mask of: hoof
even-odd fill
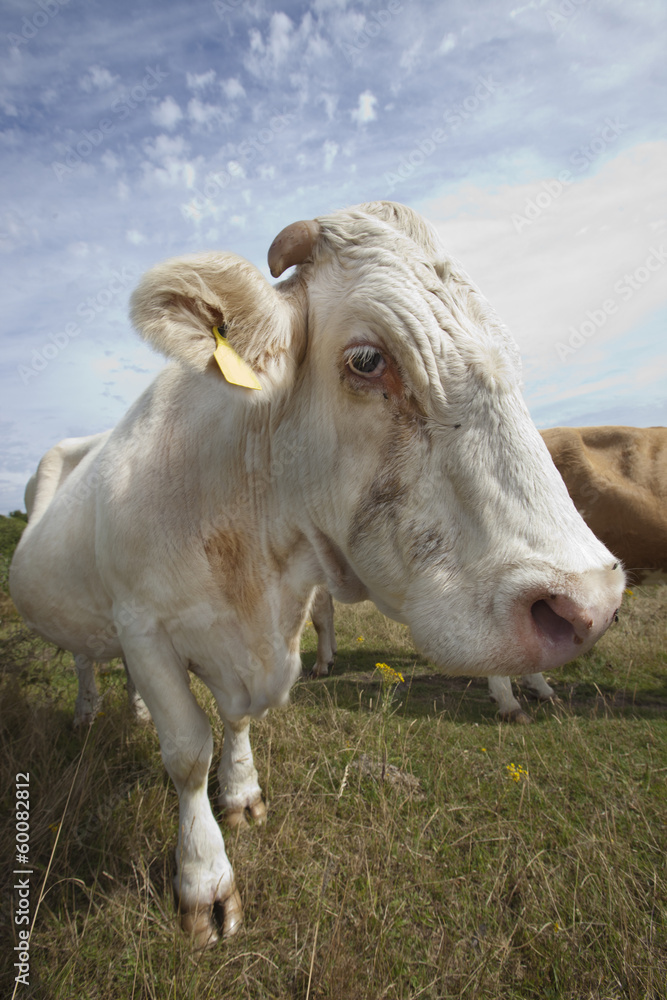
[[[525,725],[532,724],[532,717],[519,708],[510,712],[501,714],[501,720],[507,722],[517,725]]]
[[[253,823],[258,825],[262,825],[266,823],[267,817],[267,808],[265,802],[261,798],[247,808]]]
[[[261,797],[256,801],[241,808],[232,808],[224,810],[224,818],[228,826],[233,829],[241,829],[248,828],[250,824],[249,819],[255,825],[262,825],[266,823],[267,815],[267,808],[265,803]]]
[[[233,936],[240,928],[243,922],[243,912],[241,898],[238,890],[234,888],[231,894],[223,903],[222,935],[223,939]]]
[[[218,940],[218,934],[211,918],[211,910],[207,909],[181,913],[181,926],[184,933],[192,939],[193,950],[200,951],[214,946]]]
[[[200,951],[213,947],[219,941],[219,935],[212,917],[212,908],[207,908],[181,913],[181,926],[184,933],[192,939],[193,950]],[[222,908],[222,938],[226,939],[238,932],[243,922],[243,912],[241,898],[237,889],[233,888],[229,896],[219,904]]]
[[[227,825],[232,829],[247,828],[249,824],[246,818],[244,807],[243,809],[229,809],[224,811],[224,819]]]

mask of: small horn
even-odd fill
[[[289,225],[280,232],[273,241],[268,253],[268,261],[271,274],[275,278],[279,277],[288,267],[304,262],[311,254],[314,246],[320,235],[320,227],[318,222],[311,220],[309,221],[299,221]]]

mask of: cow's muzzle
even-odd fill
[[[541,669],[553,669],[564,664],[592,647],[605,632],[616,616],[622,590],[623,575],[621,569],[612,571],[616,577],[615,586],[600,587],[587,585],[589,581],[581,581],[574,594],[563,593],[556,590],[527,594],[520,603],[519,614],[524,626],[521,630],[527,635],[529,647],[533,647],[532,652]]]

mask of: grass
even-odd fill
[[[15,511],[7,517],[0,514],[0,555],[9,559],[14,551],[27,524],[27,515],[19,511]]]
[[[134,726],[127,712],[122,669],[116,664],[99,673],[104,712],[87,734],[75,734],[71,724],[76,687],[71,658],[40,642],[20,624],[7,597],[0,608],[3,800],[2,844],[12,868],[14,779],[19,771],[30,771],[31,911],[43,891],[31,941],[30,985],[17,987],[19,998],[176,998],[274,998],[358,1000],[459,997],[483,1000],[657,1000],[667,995],[667,725],[667,675],[663,642],[667,588],[644,587],[625,599],[621,620],[590,654],[551,677],[563,699],[559,706],[529,707],[535,724],[520,728],[498,723],[483,680],[447,679],[414,652],[408,632],[366,605],[337,609],[338,658],[332,678],[297,684],[289,707],[253,725],[255,759],[269,805],[268,826],[225,836],[245,906],[245,926],[237,937],[204,954],[192,954],[176,923],[170,886],[177,831],[177,798],[163,770],[154,729]],[[0,993],[12,996],[15,929],[3,908]],[[374,663],[385,662],[405,677],[403,685],[383,685]],[[316,636],[308,626],[303,641],[305,667],[315,660]],[[6,872],[2,894],[16,905],[12,875]],[[210,705],[206,690],[193,682],[199,698]]]

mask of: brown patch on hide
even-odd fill
[[[261,598],[262,592],[262,581],[255,564],[252,550],[246,538],[238,533],[229,531],[210,536],[204,543],[204,549],[214,578],[227,599],[246,620],[251,618]]]
[[[386,526],[388,522],[397,523],[400,506],[404,503],[408,488],[407,484],[401,479],[402,464],[401,453],[409,445],[411,436],[407,427],[399,425],[395,429],[383,453],[378,472],[371,484],[366,495],[362,498],[355,511],[350,529],[349,538],[351,546],[379,520]]]

